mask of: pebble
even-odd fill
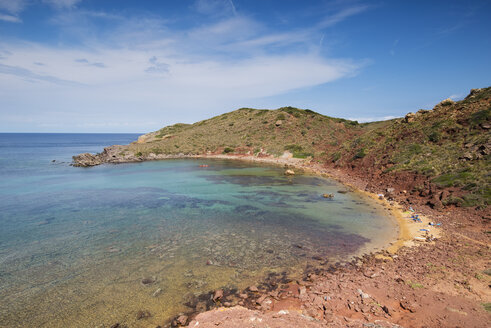
[[[259,291],[257,287],[255,286],[250,286],[248,289],[252,292],[258,292]]]

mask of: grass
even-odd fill
[[[376,122],[364,123],[326,116],[307,109],[301,109],[289,106],[274,110],[243,108],[192,124],[176,124],[165,127],[155,132],[155,138],[150,138],[147,142],[130,144],[125,151],[142,156],[152,153],[159,154],[202,154],[208,151],[239,154],[258,153],[262,149],[265,153],[277,156],[288,150],[297,158],[312,158],[314,162],[333,163],[339,167],[351,167],[354,161],[363,159],[363,164],[368,170],[377,169],[388,175],[395,175],[401,172],[411,172],[421,175],[440,188],[460,188],[464,192],[445,201],[449,205],[486,207],[491,199],[491,169],[491,157],[486,147],[491,142],[490,134],[482,125],[490,122],[491,110],[490,104],[491,88],[486,88],[461,101],[434,110],[418,111],[410,124],[402,118]],[[465,152],[472,153],[472,159],[461,158]],[[279,120],[283,122],[279,128],[275,123]]]
[[[420,289],[425,287],[422,284],[410,281],[409,279],[407,282],[407,284],[413,289]]]

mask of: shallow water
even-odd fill
[[[321,266],[326,259],[331,262],[348,258],[363,249],[377,248],[396,236],[396,226],[386,215],[382,207],[358,193],[337,193],[344,187],[335,181],[308,175],[284,176],[281,168],[225,160],[173,160],[79,168],[69,167],[70,156],[86,151],[97,152],[107,145],[127,143],[136,139],[136,135],[86,135],[0,134],[0,300],[0,327],[107,327],[116,322],[125,323],[132,327],[164,324],[171,316],[190,310],[184,304],[191,296],[221,288],[242,288],[258,282],[271,272],[286,273],[293,277],[300,276],[307,264]],[[149,311],[153,316],[140,320],[135,318],[139,310]],[[322,193],[334,193],[334,200],[322,198]]]

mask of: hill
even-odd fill
[[[287,107],[271,110],[243,108],[192,124],[176,124],[142,136],[130,145],[109,147],[98,155],[82,154],[73,158],[76,166],[88,166],[108,162],[125,162],[177,157],[225,154],[232,156],[251,155],[260,157],[281,156],[286,152],[296,158],[302,158],[309,162],[342,169],[361,176],[372,184],[381,181],[386,185],[395,184],[406,192],[428,198],[431,207],[451,206],[474,206],[480,209],[488,205],[491,197],[490,178],[490,154],[491,150],[490,135],[491,87],[480,89],[473,89],[469,95],[461,101],[444,100],[431,110],[420,110],[398,119],[360,124],[354,121],[325,116],[310,110]]]

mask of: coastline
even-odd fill
[[[367,182],[338,169],[332,169],[301,159],[295,159],[287,155],[278,158],[241,155],[161,155],[135,159],[116,158],[108,163],[138,162],[146,160],[181,159],[217,159],[238,160],[282,166],[334,179],[353,191],[360,192],[385,206],[391,217],[398,223],[399,237],[382,250],[375,253],[360,252],[360,256],[349,263],[337,263],[326,270],[306,270],[303,279],[292,281],[268,281],[270,286],[249,287],[241,292],[239,302],[232,302],[226,297],[216,299],[214,307],[207,311],[191,311],[173,318],[166,326],[213,327],[218,324],[224,327],[248,326],[252,317],[271,326],[286,327],[365,327],[367,323],[376,324],[380,327],[423,327],[434,327],[462,325],[468,327],[480,327],[491,318],[488,312],[475,303],[489,304],[491,296],[484,286],[491,281],[488,277],[473,279],[470,286],[466,277],[482,272],[491,254],[489,244],[466,235],[474,233],[458,222],[468,220],[469,212],[458,208],[450,217],[446,211],[432,209],[426,206],[418,206],[417,213],[422,222],[417,223],[410,219],[411,213],[393,197],[380,199],[378,194],[384,190],[369,190]],[[441,227],[432,227],[431,232],[436,239],[430,242],[422,240],[420,229],[427,228],[430,221],[443,222]],[[480,254],[479,260],[456,262],[455,255],[459,259],[466,253],[469,260],[476,251]],[[435,270],[444,272],[448,271],[455,278],[442,280],[435,275]],[[458,281],[466,281],[464,285],[454,283],[456,277],[460,277]],[[220,291],[210,292],[210,297],[214,298]],[[474,242],[462,244],[463,237]],[[457,244],[460,248],[457,255],[453,251]],[[472,229],[482,230],[478,223]]]
[[[118,160],[111,163],[115,164],[122,163],[128,163],[155,160],[180,159],[217,159],[234,160],[280,166],[297,169],[303,172],[336,180],[344,185],[353,192],[359,192],[370,198],[374,201],[383,205],[386,210],[390,212],[387,216],[398,225],[398,237],[394,240],[390,240],[379,252],[386,251],[391,254],[396,254],[399,249],[404,246],[409,247],[420,245],[422,243],[415,243],[413,238],[422,236],[419,230],[427,226],[431,220],[423,215],[418,215],[422,222],[418,223],[409,222],[407,210],[405,212],[403,206],[393,200],[390,201],[385,198],[380,199],[377,193],[372,192],[362,189],[363,185],[352,181],[347,181],[339,171],[334,174],[334,172],[318,164],[314,164],[304,159],[293,158],[287,151],[280,157],[244,155],[208,154],[198,155],[155,155],[147,159],[139,160]],[[355,255],[359,257],[370,253],[370,249],[362,249]],[[435,239],[440,237],[441,230],[433,230]]]

